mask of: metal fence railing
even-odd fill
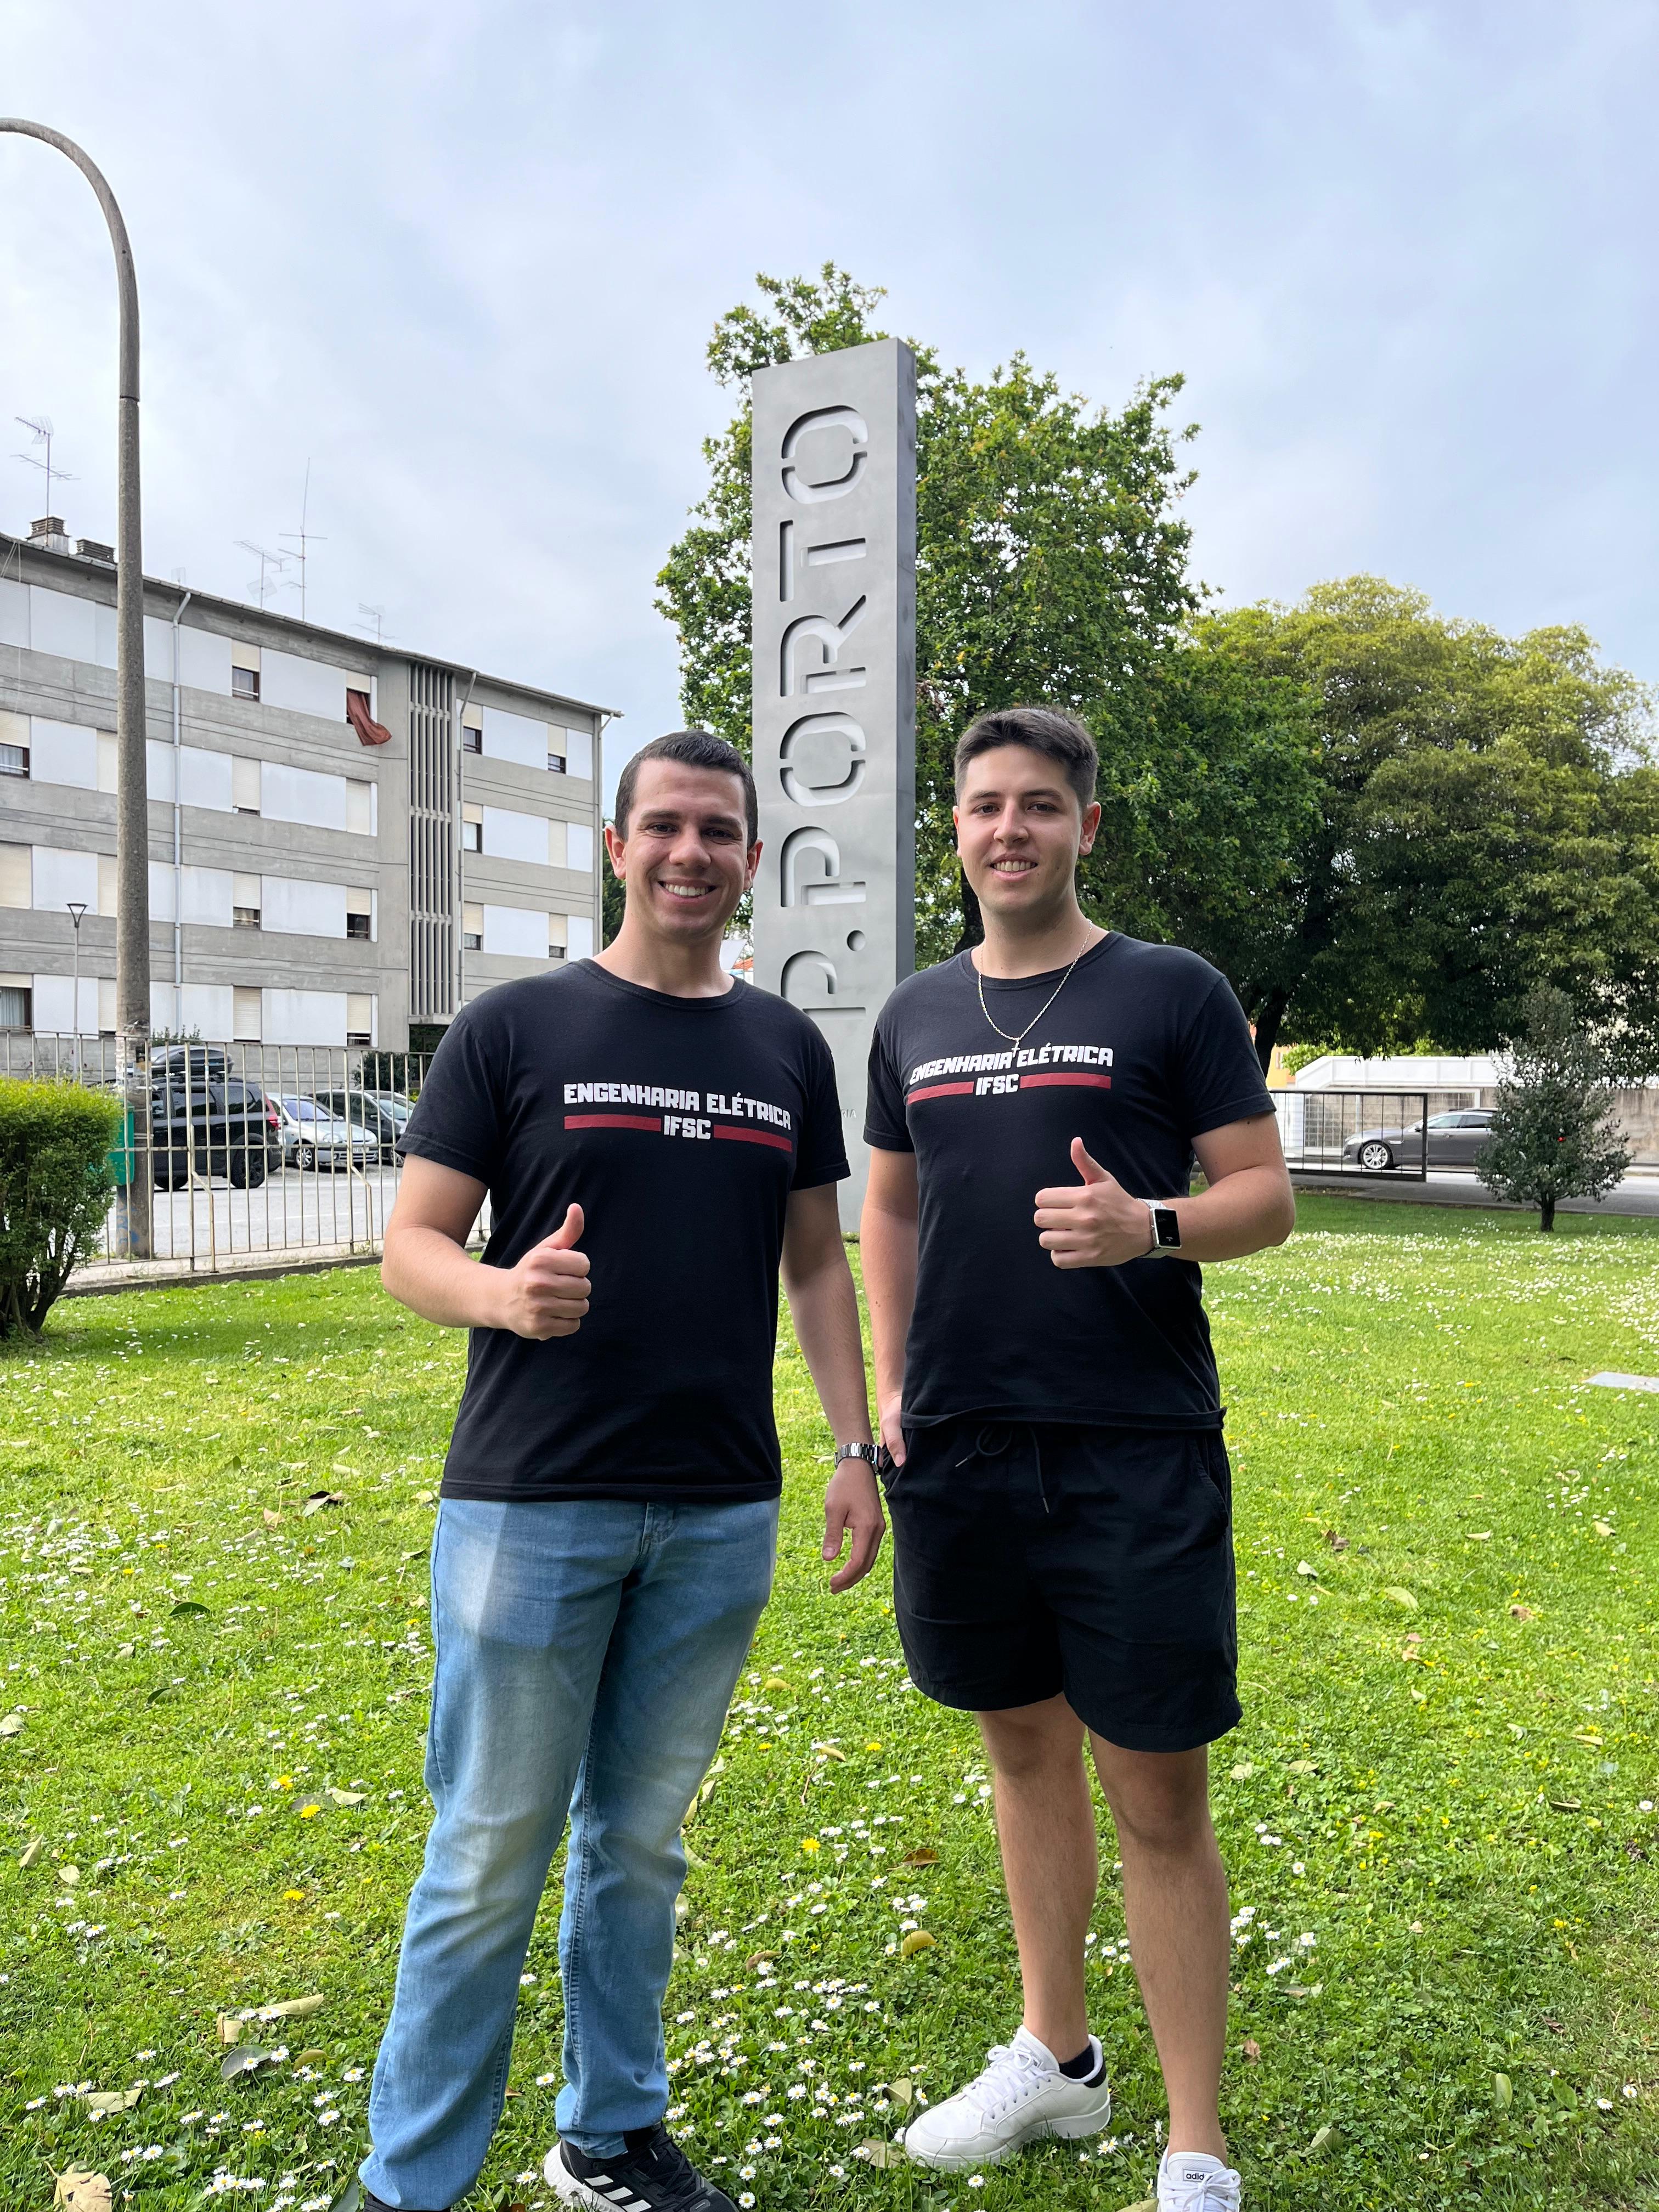
[[[402,1173],[395,1146],[431,1056],[337,1047],[204,1042],[154,1042],[138,1094],[149,1097],[149,1146],[135,1140],[134,1112],[112,1158],[118,1188],[97,1248],[82,1268],[161,1277],[236,1270],[269,1257],[343,1258],[378,1254]],[[133,1095],[112,1038],[0,1031],[0,1076],[67,1079]]]
[[[1294,1172],[1426,1181],[1429,1162],[1425,1133],[1431,1094],[1425,1091],[1281,1090],[1273,1094],[1286,1164]]]

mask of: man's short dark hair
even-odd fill
[[[982,753],[1006,745],[1021,745],[1045,756],[1060,766],[1082,810],[1094,802],[1099,757],[1092,737],[1079,720],[1061,710],[1039,707],[1015,707],[983,714],[970,725],[957,743],[954,758],[954,782],[958,797],[968,763]]]
[[[705,730],[691,729],[668,733],[646,744],[629,760],[619,779],[613,820],[617,835],[625,839],[634,800],[638,772],[643,763],[662,760],[734,775],[740,780],[744,793],[748,844],[752,847],[758,838],[758,805],[757,787],[750,765],[733,745]]]

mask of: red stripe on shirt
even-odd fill
[[[1021,1088],[1058,1085],[1096,1087],[1110,1090],[1112,1079],[1107,1075],[1081,1073],[1025,1073],[1021,1075]]]
[[[793,1150],[793,1140],[787,1137],[757,1128],[715,1121],[713,1126],[712,1133],[714,1137],[759,1144],[790,1152]]]
[[[907,1096],[906,1105],[923,1100],[944,1096],[970,1095],[975,1091],[974,1081],[942,1084],[912,1091]]]
[[[659,1117],[610,1114],[565,1115],[564,1126],[567,1130],[591,1128],[625,1128],[661,1133],[661,1121]]]

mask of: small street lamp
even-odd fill
[[[75,1068],[77,1079],[81,1072],[79,987],[79,948],[81,923],[87,908],[87,902],[69,901],[66,904],[73,927],[73,970],[72,997]]]

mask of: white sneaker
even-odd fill
[[[953,2172],[1002,2162],[1034,2139],[1053,2136],[1073,2140],[1103,2132],[1110,2118],[1111,2101],[1099,2043],[1091,2036],[1089,2045],[1102,2075],[1093,2085],[1064,2075],[1054,2054],[1022,2026],[1009,2045],[994,2046],[984,2071],[950,2098],[921,2114],[903,2130],[902,2144],[910,2159],[931,2167]]]
[[[1243,2177],[1213,2155],[1204,2154],[1175,2154],[1166,2151],[1160,2161],[1157,2179],[1157,2212],[1239,2212]]]

